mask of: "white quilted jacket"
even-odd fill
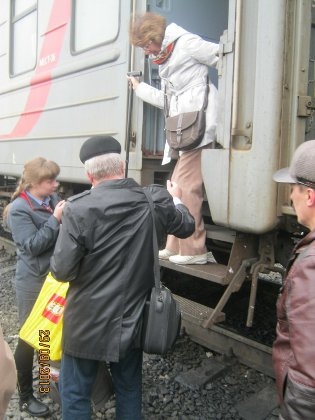
[[[137,96],[144,101],[160,108],[164,108],[164,92],[166,91],[168,99],[169,115],[173,116],[183,112],[195,111],[201,109],[203,104],[208,71],[208,67],[216,67],[218,57],[219,45],[211,42],[205,41],[197,35],[188,32],[173,22],[166,29],[162,47],[163,51],[172,41],[176,41],[175,47],[169,59],[159,66],[159,75],[161,78],[161,90],[155,88],[142,81],[135,90]],[[208,104],[206,116],[206,131],[203,139],[198,147],[204,146],[216,139],[217,109],[217,88],[209,81],[210,88],[208,98]],[[164,158],[162,164],[170,162],[168,145],[166,142],[164,153]]]

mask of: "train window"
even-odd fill
[[[35,68],[37,52],[37,0],[16,0],[12,2],[11,17],[11,30],[10,32],[11,36],[10,49],[11,53],[10,58],[10,74],[15,76]]]
[[[118,33],[119,15],[119,2],[116,0],[107,0],[106,2],[102,0],[94,0],[93,3],[84,0],[73,0],[74,26],[72,33],[72,47],[74,54],[99,45],[113,41],[116,37]]]

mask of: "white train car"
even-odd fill
[[[181,300],[186,328],[201,329],[199,341],[206,342],[204,331],[222,317],[222,309],[231,294],[239,289],[245,280],[252,280],[247,326],[252,324],[258,275],[262,271],[273,270],[277,261],[284,263],[292,243],[291,236],[299,230],[290,202],[288,187],[278,187],[272,179],[272,173],[290,162],[293,152],[300,143],[315,137],[314,111],[315,8],[315,0],[91,0],[3,0],[0,10],[0,188],[5,193],[14,178],[19,177],[25,161],[39,154],[60,163],[62,187],[67,194],[80,191],[86,180],[78,154],[82,142],[91,135],[108,134],[118,139],[128,160],[129,175],[142,184],[165,181],[174,165],[161,166],[161,156],[164,146],[163,113],[150,105],[144,104],[133,95],[126,78],[127,71],[142,71],[144,80],[159,87],[157,69],[144,55],[142,50],[131,47],[128,38],[129,20],[132,13],[148,10],[165,15],[168,22],[175,22],[206,39],[220,43],[219,71],[209,73],[219,92],[219,122],[216,147],[203,151],[202,162],[205,190],[205,219],[207,223],[207,244],[219,263],[202,266],[177,266],[161,261],[161,265],[222,285],[223,294],[214,309],[200,307]]]
[[[84,172],[78,157],[78,151],[82,142],[90,135],[104,133],[117,137],[124,146],[126,130],[126,110],[128,93],[126,79],[126,73],[129,63],[129,51],[127,35],[127,29],[130,12],[130,2],[113,0],[89,2],[85,1],[57,0],[25,0],[4,1],[0,11],[0,33],[1,37],[0,66],[0,113],[1,174],[19,175],[25,161],[37,155],[47,156],[61,165],[61,179],[76,182],[85,182]]]

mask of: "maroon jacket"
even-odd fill
[[[285,280],[280,292],[277,303],[277,337],[273,346],[273,363],[281,407],[281,413],[284,419],[293,419],[314,420],[315,416],[315,232],[311,232],[302,239],[295,248],[289,263]]]
[[[16,388],[17,380],[17,376],[15,364],[13,355],[11,350],[8,344],[4,339],[2,329],[0,325],[0,327],[0,385],[0,419],[5,418],[5,412],[8,406],[10,399],[14,392]]]

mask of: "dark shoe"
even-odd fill
[[[20,400],[20,411],[24,411],[30,414],[31,416],[36,417],[45,417],[49,415],[50,413],[48,406],[38,400],[32,395],[31,397],[30,397],[26,400]]]

